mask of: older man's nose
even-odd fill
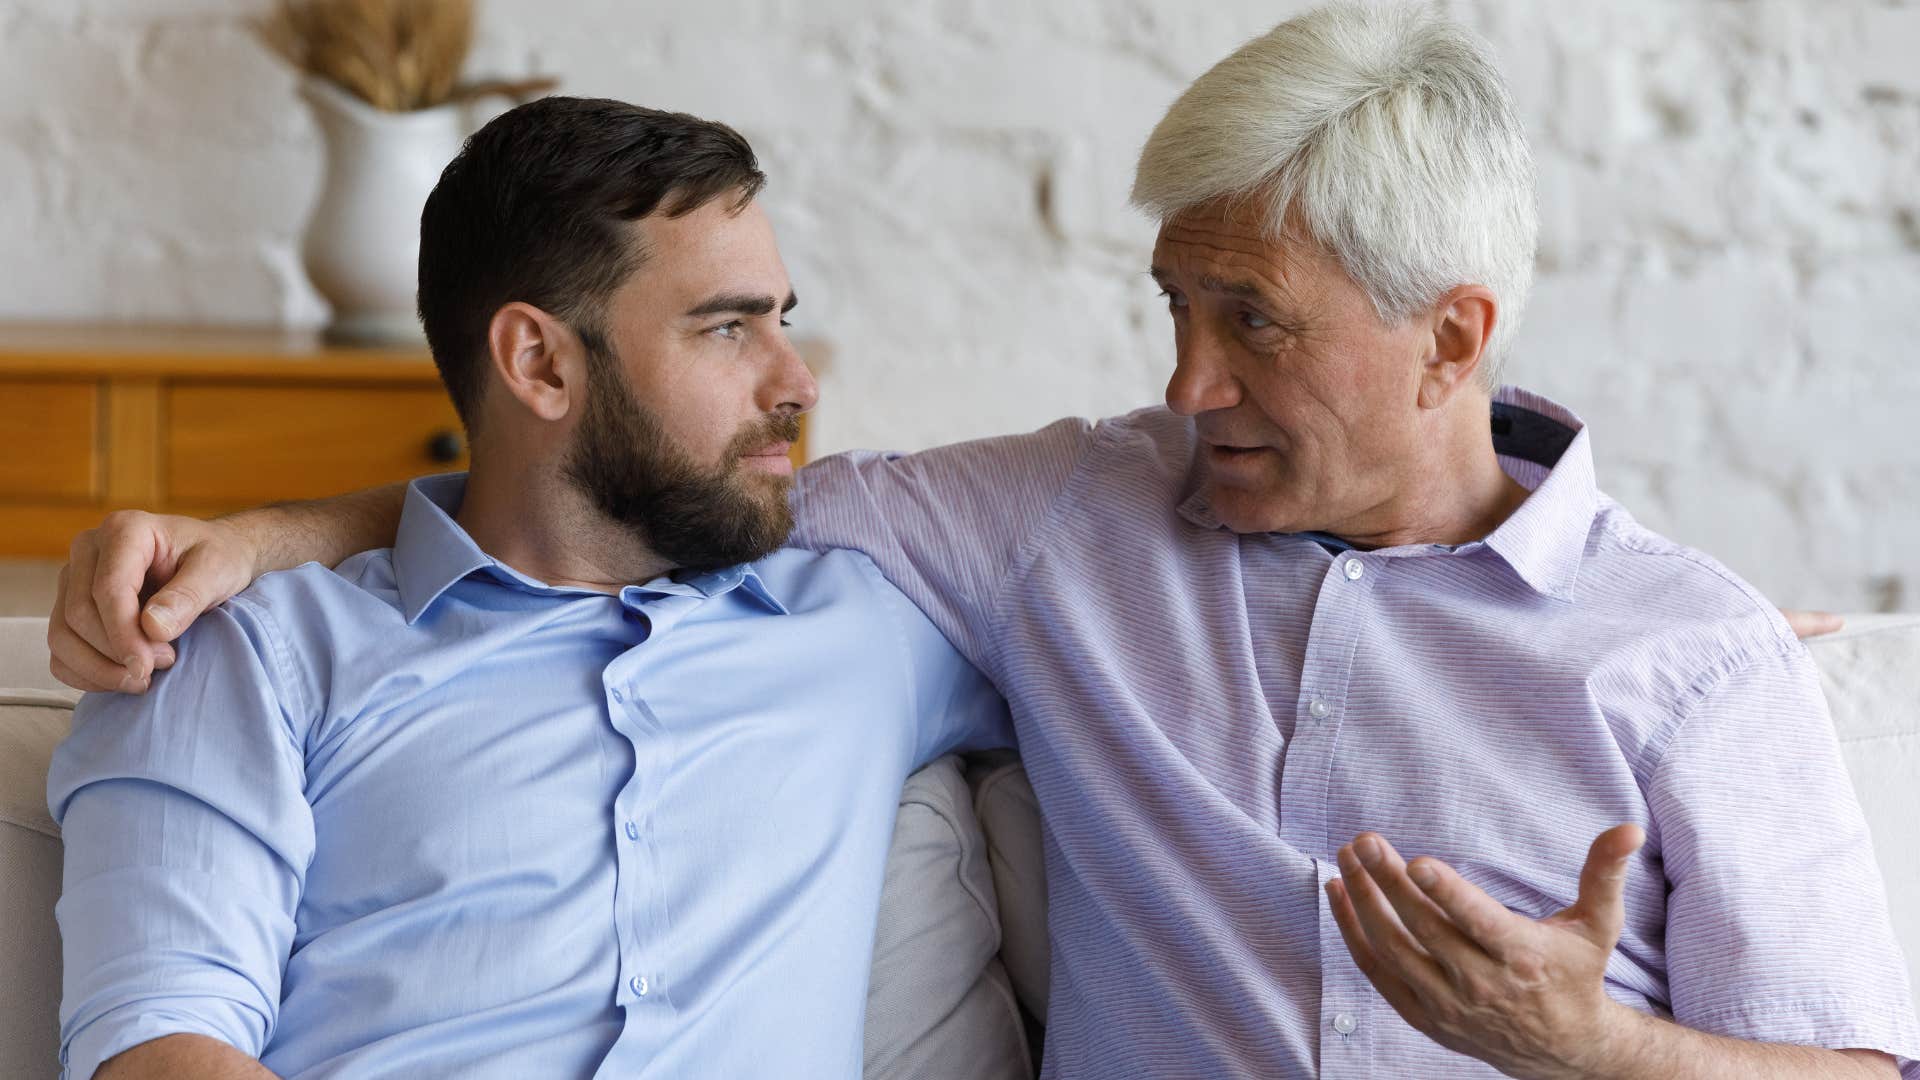
[[[1188,416],[1231,407],[1239,403],[1240,391],[1238,383],[1220,359],[1218,350],[1196,337],[1180,347],[1174,371],[1166,388],[1166,401],[1170,409],[1178,414]]]

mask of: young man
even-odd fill
[[[816,387],[782,328],[794,297],[756,193],[763,180],[747,143],[725,126],[612,102],[553,98],[506,113],[474,137],[432,194],[423,219],[420,306],[444,380],[471,434],[472,471],[411,484],[392,548],[267,576],[195,625],[147,696],[88,696],[54,762],[48,796],[65,838],[63,1062],[68,1077],[423,1075],[471,1077],[856,1076],[876,910],[900,787],[911,769],[951,749],[1006,744],[1005,703],[862,555],[778,550],[789,529],[787,447]]]

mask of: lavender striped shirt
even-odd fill
[[[865,550],[1006,693],[1044,818],[1053,961],[1044,1071],[1048,1077],[1480,1077],[1494,1070],[1439,1047],[1403,1023],[1360,975],[1344,948],[1322,890],[1340,845],[1367,828],[1381,831],[1405,853],[1438,855],[1510,908],[1538,919],[1572,902],[1589,841],[1614,823],[1639,822],[1650,836],[1628,883],[1626,930],[1607,972],[1615,999],[1724,1036],[1920,1055],[1920,1034],[1869,844],[1809,657],[1770,604],[1713,559],[1653,535],[1596,488],[1588,435],[1566,409],[1520,391],[1502,391],[1495,419],[1503,467],[1534,494],[1483,543],[1336,553],[1299,535],[1236,534],[1220,526],[1197,493],[1192,426],[1162,408],[902,456],[842,455],[802,471],[800,544]]]

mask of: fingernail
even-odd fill
[[[1371,868],[1382,862],[1383,854],[1379,841],[1372,837],[1365,837],[1356,844],[1357,852],[1363,864]]]
[[[138,692],[141,680],[133,672],[127,671],[118,685],[119,692],[126,693]]]
[[[177,658],[177,654],[171,646],[162,645],[157,650],[155,660],[156,666],[162,664],[171,665]]]
[[[1422,888],[1429,888],[1436,884],[1438,879],[1437,873],[1431,865],[1424,863],[1419,863],[1410,868],[1409,873],[1412,880]]]
[[[147,615],[164,629],[170,631],[175,623],[175,614],[173,610],[164,604],[155,602],[146,608]]]

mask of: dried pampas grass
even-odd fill
[[[473,0],[278,0],[277,9],[258,26],[265,41],[301,72],[329,80],[378,109],[391,112],[410,112],[469,98],[482,89],[463,86],[459,79],[473,40]]]

